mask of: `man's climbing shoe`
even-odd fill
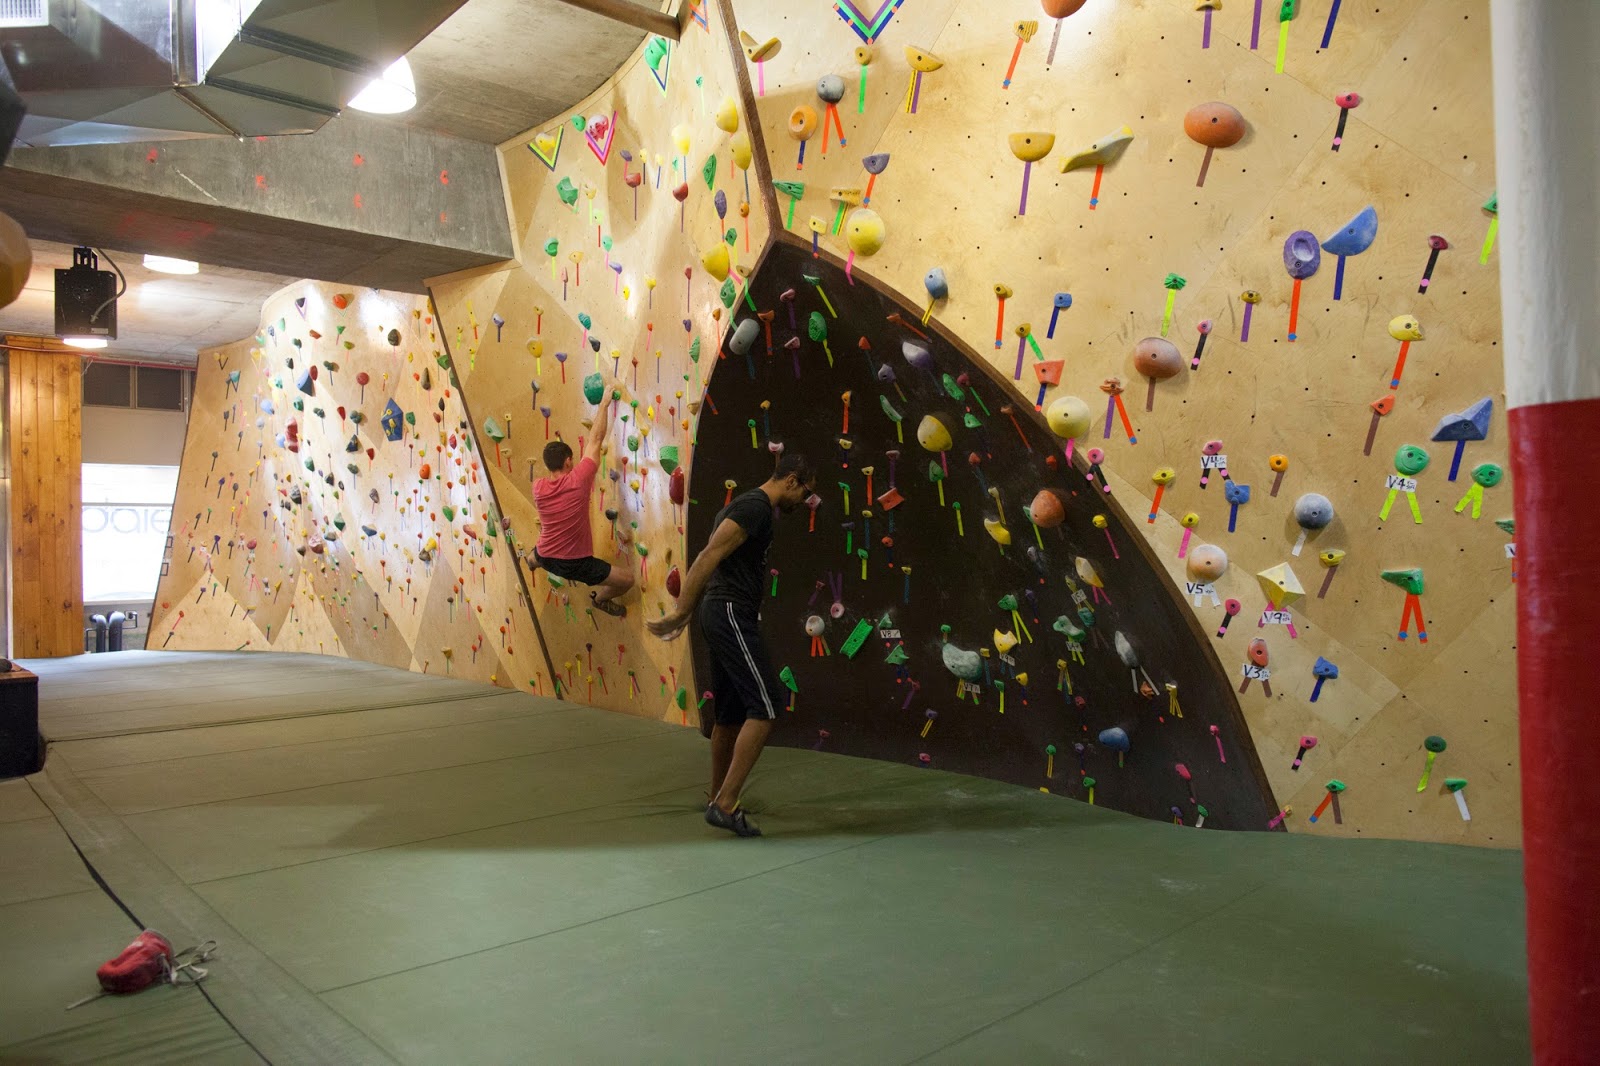
[[[732,813],[724,812],[713,802],[706,808],[705,819],[709,825],[729,831],[740,837],[758,837],[762,835],[760,828],[749,822],[743,810],[736,810]]]
[[[591,593],[591,601],[595,608],[616,618],[626,618],[627,611],[626,607],[615,602],[615,600],[602,601],[596,600],[596,593]]]

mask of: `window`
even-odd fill
[[[83,465],[83,586],[85,603],[154,600],[175,498],[178,466],[146,466],[87,463]]]
[[[83,403],[88,405],[172,411],[184,411],[192,386],[193,372],[185,369],[143,366],[97,360],[85,362],[83,378]]]
[[[132,368],[125,365],[97,362],[92,362],[85,366],[83,377],[83,402],[90,405],[122,407],[130,407],[132,403]]]
[[[184,372],[180,370],[145,367],[138,367],[137,372],[137,404],[138,408],[177,411],[183,410]]]

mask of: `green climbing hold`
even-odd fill
[[[981,420],[974,414],[969,412],[963,415],[963,423],[964,427],[970,429],[981,428],[982,424]]]
[[[779,673],[780,679],[791,692],[798,693],[798,684],[791,667],[785,666]]]
[[[965,400],[965,391],[951,374],[945,373],[942,377],[942,384],[947,394],[953,399],[959,402]]]
[[[909,661],[909,657],[905,651],[903,645],[897,643],[886,657],[885,662],[890,665],[901,665]]]
[[[668,54],[668,46],[666,40],[658,36],[653,36],[646,45],[644,56],[649,67],[659,73],[661,64]]]
[[[853,658],[857,654],[864,643],[873,632],[872,624],[864,619],[858,621],[854,629],[841,648],[840,652],[848,658]]]
[[[562,202],[569,206],[575,205],[578,195],[578,188],[569,177],[562,177],[558,183],[557,188],[558,195]]]
[[[731,277],[724,280],[719,292],[719,296],[725,308],[731,309],[737,299],[737,289]]]
[[[698,363],[701,353],[701,343],[700,338],[696,337],[690,342],[689,355],[692,362]]]
[[[999,600],[997,605],[1000,609],[1009,612],[1018,610],[1018,602],[1015,596],[1011,594],[1007,594]]]
[[[604,397],[604,384],[602,376],[599,372],[592,372],[585,377],[583,384],[584,395],[588,403],[598,405]]]
[[[1421,568],[1409,568],[1396,570],[1382,571],[1380,575],[1383,581],[1400,587],[1409,593],[1416,595],[1422,594],[1424,590],[1424,575]]]
[[[676,470],[679,464],[679,448],[675,446],[665,446],[660,449],[658,457],[660,465],[664,471],[670,475]]]
[[[504,428],[493,416],[485,417],[483,428],[485,435],[498,444],[506,439],[506,433]]]
[[[807,332],[810,340],[821,342],[827,338],[827,328],[825,319],[820,311],[813,311],[808,318]]]
[[[1079,641],[1086,635],[1085,631],[1073,623],[1068,616],[1063,615],[1057,618],[1051,627],[1071,641]]]

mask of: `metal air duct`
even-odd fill
[[[11,85],[28,107],[17,142],[33,147],[226,136],[239,138],[313,132],[338,113],[366,85],[458,9],[465,0],[0,0],[0,81]]]

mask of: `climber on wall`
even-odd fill
[[[771,732],[782,696],[759,630],[759,612],[767,554],[772,539],[775,515],[792,511],[812,494],[816,475],[803,455],[781,455],[769,480],[734,499],[714,517],[710,541],[688,570],[676,610],[663,618],[646,623],[650,633],[670,640],[683,630],[701,598],[699,620],[711,660],[715,725],[712,731],[712,789],[705,815],[707,823],[747,838],[761,834],[738,807],[739,795]]]
[[[558,440],[545,445],[542,458],[551,476],[536,481],[533,494],[540,520],[540,533],[533,553],[535,565],[560,578],[598,588],[590,594],[594,607],[618,618],[625,617],[627,609],[616,601],[634,587],[634,578],[623,569],[594,556],[589,504],[601,450],[610,427],[611,399],[609,395],[599,404],[582,458],[574,464],[572,447]]]

